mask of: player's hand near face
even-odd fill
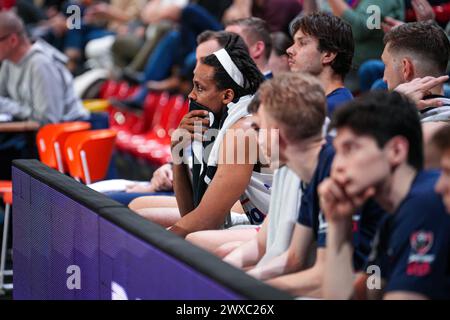
[[[320,201],[320,205],[326,217],[327,221],[337,221],[343,219],[349,219],[369,198],[373,196],[375,192],[374,188],[369,188],[357,195],[349,196],[346,192],[344,186],[335,179],[331,178],[327,178],[319,185],[318,192]]]
[[[352,266],[354,250],[352,240],[352,217],[356,212],[368,199],[374,195],[375,191],[373,187],[364,189],[360,194],[350,196],[345,190],[345,184],[338,182],[338,179],[331,177],[324,180],[319,186],[318,191],[321,208],[328,223],[326,245],[325,269],[323,279],[323,295],[325,299],[348,299],[352,296],[353,288],[353,279],[354,275]]]
[[[208,112],[204,110],[193,110],[185,115],[181,121],[178,127],[172,136],[174,137],[178,137],[182,136],[183,137],[188,134],[190,134],[190,138],[189,143],[194,139],[201,140],[202,136],[199,136],[196,134],[200,132],[198,127],[196,131],[196,126],[201,125],[201,133],[202,135],[207,130],[209,125]],[[176,146],[181,142],[187,142],[185,141],[181,141],[177,139],[173,139],[171,143],[171,147],[172,149]]]
[[[446,74],[445,76],[435,77],[430,76],[422,78],[417,78],[409,82],[401,84],[395,88],[395,91],[399,92],[407,96],[411,99],[416,103],[420,103],[426,106],[427,105],[426,101],[421,100],[426,96],[431,94],[431,90],[438,86],[442,86],[449,78]]]

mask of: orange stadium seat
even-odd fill
[[[71,133],[89,130],[92,125],[88,122],[64,122],[66,123],[51,124],[45,125],[38,131],[36,141],[40,159],[42,162],[52,168],[56,169],[62,173],[67,172],[67,164],[64,163],[64,157],[61,148],[63,148],[67,138]]]
[[[7,192],[11,191],[12,189],[12,181],[0,181],[0,196]]]
[[[65,153],[67,164],[68,162],[69,173],[72,177],[87,184],[103,179],[106,175],[115,144],[116,135],[116,131],[109,129],[104,129],[102,130],[96,130],[73,133],[67,139],[65,145]]]
[[[39,154],[40,160],[48,166],[58,170],[63,173],[67,171],[67,165],[64,160],[63,152],[61,150],[61,146],[64,146],[66,139],[70,134],[90,129],[91,124],[87,122],[65,122],[67,123],[49,124],[44,126],[37,132],[36,142]],[[9,222],[13,200],[12,193],[12,181],[0,181],[0,194],[3,198],[3,201],[5,205],[5,216],[3,228],[3,235],[2,246],[0,256],[0,290],[1,290],[7,287],[4,283],[4,275],[12,275],[12,270],[5,270],[5,266],[7,249],[7,243],[9,227]]]

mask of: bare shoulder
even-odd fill
[[[248,157],[249,153],[257,155],[259,151],[257,146],[257,142],[258,136],[252,125],[253,123],[252,117],[246,117],[239,120],[230,127],[226,131],[224,138],[221,145],[221,156],[224,157],[232,155],[236,157],[239,153],[240,155]]]
[[[253,124],[254,123],[253,116],[249,116],[240,119],[235,123],[228,129],[227,130],[225,136],[229,139],[233,137],[235,138],[239,138],[246,137],[248,140],[249,138],[253,140],[257,139],[257,131],[254,129]]]
[[[245,129],[243,130],[251,129],[253,130],[254,116],[246,116],[248,117],[244,117],[239,120],[230,127],[232,129]]]

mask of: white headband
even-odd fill
[[[228,53],[225,49],[221,49],[213,53],[217,58],[225,70],[228,74],[234,81],[236,83],[241,87],[243,88],[244,86],[244,78],[242,73],[241,72],[232,60]]]

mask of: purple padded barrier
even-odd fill
[[[100,217],[100,245],[101,257],[106,262],[101,264],[101,271],[102,283],[116,283],[126,289],[126,295],[128,299],[180,299],[184,300],[199,299],[238,299],[237,295],[203,276],[191,268],[126,232],[117,228],[114,224]],[[112,293],[105,288],[106,296],[101,297],[108,299],[107,295]]]
[[[111,299],[113,290],[116,298],[141,299],[241,299],[241,296],[190,267],[108,221],[86,207],[13,166],[13,239],[14,299]],[[78,265],[81,271],[81,289],[69,290],[66,282],[70,275],[66,272],[69,265]]]
[[[39,181],[14,168],[13,209],[13,239],[14,299],[98,299],[99,294],[98,273],[98,216],[78,203]],[[81,269],[81,278],[82,290],[69,290],[66,283],[69,276],[66,269],[71,265],[78,265]]]
[[[13,220],[13,243],[14,249],[13,253],[14,289],[14,297],[18,299],[31,299],[31,242],[30,213],[30,177],[21,171],[13,168],[14,183],[13,188],[13,212],[12,216]],[[22,214],[13,214],[16,212]]]

